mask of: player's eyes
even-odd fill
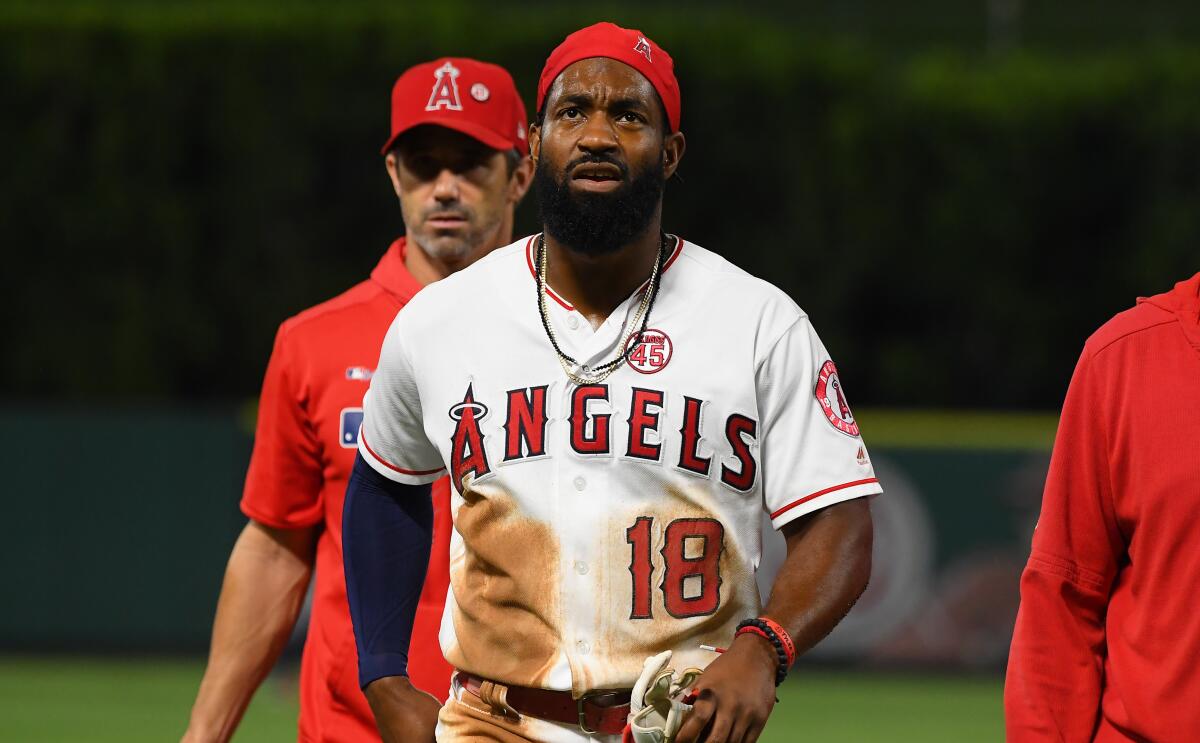
[[[457,173],[473,180],[485,179],[490,174],[491,170],[490,164],[486,162],[475,162]]]
[[[575,119],[581,117],[582,113],[577,107],[570,107],[563,110],[560,114],[560,118],[571,119]]]
[[[430,158],[424,157],[406,159],[405,165],[408,170],[419,178],[426,179],[435,174],[439,169],[437,164]]]
[[[630,123],[641,123],[645,120],[640,114],[631,111],[627,111],[618,115],[617,119],[620,121]]]
[[[486,169],[489,164],[490,157],[485,153],[469,153],[448,166],[457,174],[462,174]]]

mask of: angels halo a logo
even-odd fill
[[[629,345],[636,344],[627,359],[628,365],[636,371],[643,374],[652,374],[662,370],[669,362],[673,352],[672,342],[667,334],[660,330],[648,329],[639,335],[630,338]]]
[[[461,111],[462,107],[457,82],[460,72],[448,59],[443,65],[434,71],[435,80],[430,97],[425,108],[426,111],[435,111],[441,108],[453,111]]]
[[[489,410],[483,403],[474,401],[468,391],[468,399],[451,407],[448,414],[451,419],[457,422],[462,421],[466,416],[470,422],[476,422],[485,418],[488,414]]]
[[[643,36],[639,36],[637,43],[634,48],[634,51],[643,55],[647,61],[652,63],[651,54],[652,49],[647,39]]]
[[[860,435],[859,428],[849,407],[839,379],[836,367],[833,361],[829,360],[824,363],[818,374],[818,378],[814,393],[817,400],[830,423],[839,431],[849,436],[856,437]]]

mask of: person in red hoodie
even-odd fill
[[[1110,320],[1087,341],[1067,392],[1030,557],[1021,579],[1021,603],[1011,648],[1004,696],[1008,741],[1105,742],[1125,741],[1186,742],[1200,740],[1200,508],[1200,277],[1199,273],[1165,294],[1139,299],[1136,306]]]

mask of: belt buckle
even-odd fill
[[[597,733],[598,731],[590,729],[587,724],[586,717],[585,704],[588,699],[588,695],[586,695],[577,699],[578,725],[585,734],[592,735]]]
[[[590,729],[587,724],[586,717],[585,704],[591,700],[607,697],[617,697],[621,696],[623,692],[619,690],[603,690],[601,691],[596,691],[585,694],[577,700],[578,725],[585,734],[591,735],[598,734],[598,730]]]

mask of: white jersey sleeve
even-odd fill
[[[426,437],[419,391],[412,362],[408,356],[403,310],[393,322],[384,340],[378,365],[363,401],[364,415],[359,440],[359,452],[373,469],[392,480],[403,484],[416,485],[435,481],[445,470],[439,451]]]
[[[770,349],[755,373],[763,426],[762,445],[764,505],[776,530],[801,516],[839,502],[881,492],[855,420],[849,407],[835,366],[808,319],[801,314]]]

